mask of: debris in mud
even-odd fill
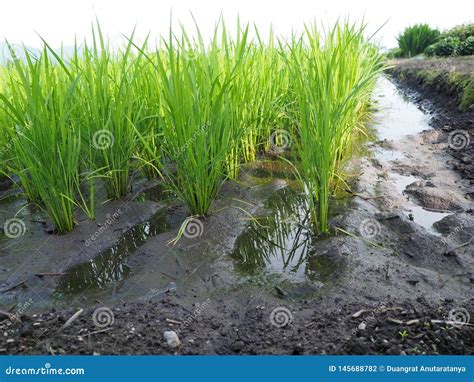
[[[176,332],[172,331],[165,331],[163,334],[168,346],[171,348],[176,348],[180,346],[181,344],[181,342]]]
[[[352,313],[359,307],[352,304],[323,309],[319,307],[320,302],[289,303],[294,319],[290,325],[280,329],[271,324],[268,309],[255,309],[256,304],[262,306],[268,303],[259,298],[255,300],[244,299],[239,302],[244,310],[245,320],[226,300],[211,300],[204,311],[178,333],[169,329],[169,323],[163,318],[168,316],[179,317],[181,322],[190,314],[172,299],[151,303],[129,304],[117,306],[114,325],[98,332],[90,319],[94,308],[87,309],[78,317],[73,326],[58,331],[64,321],[72,315],[75,311],[49,313],[26,319],[7,328],[7,336],[0,338],[0,348],[5,348],[11,354],[47,354],[58,349],[67,354],[176,354],[293,354],[295,350],[299,354],[470,354],[474,351],[474,327],[465,321],[465,312],[472,311],[474,303],[466,301],[462,309],[451,303],[427,307],[423,304],[395,306],[386,301],[384,306],[364,306],[365,313],[355,317]],[[275,336],[275,330],[284,330],[285,342]],[[402,338],[398,332],[406,331],[407,335]],[[94,341],[85,341],[90,336],[94,336]],[[37,322],[41,322],[41,326],[31,326]],[[56,333],[52,338],[47,333]]]

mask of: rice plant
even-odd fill
[[[75,117],[82,126],[84,144],[85,172],[89,174],[90,190],[89,210],[94,212],[94,178],[101,177],[105,180],[105,187],[110,198],[119,199],[128,193],[130,186],[129,179],[131,160],[136,148],[135,127],[140,119],[142,110],[141,98],[137,100],[134,90],[135,83],[141,69],[140,62],[141,55],[133,55],[132,51],[133,47],[132,37],[123,50],[113,53],[104,39],[99,24],[93,31],[93,43],[92,48],[84,44],[79,55],[77,46],[75,56],[72,62],[73,70],[80,78],[78,97],[78,102],[82,105]]]
[[[147,179],[153,179],[161,177],[162,159],[162,144],[163,140],[162,133],[163,107],[162,96],[162,86],[160,74],[156,67],[157,62],[155,58],[156,54],[150,53],[149,58],[153,61],[144,60],[136,80],[135,85],[134,96],[142,108],[142,113],[141,118],[137,121],[136,126],[139,132],[145,139],[147,147],[137,140],[136,155],[141,162],[141,170]]]
[[[232,121],[231,109],[229,96],[233,78],[244,52],[246,37],[246,33],[242,36],[242,40],[235,52],[236,57],[229,70],[222,70],[221,55],[226,43],[226,34],[224,26],[221,35],[217,27],[209,45],[205,44],[201,36],[195,41],[190,40],[183,29],[181,40],[171,36],[169,40],[164,42],[164,52],[158,55],[157,69],[160,75],[163,86],[163,121],[162,126],[163,152],[170,161],[174,171],[163,166],[164,175],[177,195],[186,205],[192,215],[206,215],[224,180],[224,166],[226,159],[239,142],[242,131]],[[142,142],[146,143],[142,136]]]
[[[352,139],[357,130],[358,124],[377,76],[383,69],[382,59],[375,48],[366,42],[364,35],[364,27],[358,27],[346,23],[342,26],[337,25],[323,37],[315,26],[306,27],[305,40],[292,41],[288,48],[287,63],[291,69],[298,111],[296,115],[299,128],[293,140],[298,156],[301,161],[301,172],[300,176],[308,194],[312,224],[322,232],[328,232],[328,215],[331,187],[337,179],[347,154]]]
[[[253,39],[249,37],[249,26],[238,23],[234,34],[230,33],[221,19],[209,41],[205,41],[196,26],[196,37],[190,38],[183,26],[178,37],[170,30],[170,36],[151,50],[147,41],[138,45],[131,34],[122,48],[114,51],[105,39],[98,23],[92,30],[92,44],[76,45],[72,56],[67,59],[55,53],[47,44],[38,58],[27,52],[0,69],[0,142],[10,142],[11,147],[0,153],[0,172],[17,175],[28,199],[44,207],[59,232],[70,231],[74,225],[74,208],[80,207],[91,219],[95,218],[97,187],[104,183],[109,199],[123,197],[130,191],[132,170],[139,169],[149,179],[159,177],[166,182],[194,216],[206,215],[226,178],[237,178],[241,163],[254,161],[259,154],[270,152],[279,155],[291,146],[291,153],[285,154],[299,172],[299,177],[305,188],[314,228],[325,233],[328,229],[328,212],[331,195],[342,180],[345,161],[350,157],[353,141],[363,130],[369,111],[370,96],[377,76],[383,69],[382,57],[364,35],[364,25],[337,24],[326,33],[308,25],[302,35],[295,35],[287,42],[278,39],[272,30],[264,40],[256,27]]]
[[[71,231],[74,226],[74,210],[76,193],[79,189],[80,140],[81,140],[80,130],[72,117],[75,106],[74,93],[78,80],[72,76],[61,59],[46,44],[40,57],[35,58],[25,49],[27,63],[15,60],[9,80],[9,93],[1,93],[2,107],[14,125],[6,128],[11,140],[13,154],[11,159],[7,164],[7,169],[19,177],[21,185],[29,200],[38,204],[45,209],[55,224],[56,230],[61,233]],[[54,56],[58,64],[53,64],[50,54]]]

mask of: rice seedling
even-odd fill
[[[161,126],[163,114],[162,101],[162,85],[159,73],[156,69],[156,60],[153,61],[144,60],[143,65],[137,78],[135,85],[135,97],[142,106],[142,117],[137,122],[137,128],[140,133],[145,139],[151,151],[150,151],[138,140],[137,142],[136,155],[142,162],[141,170],[148,179],[153,179],[161,176],[162,146],[162,140]],[[150,54],[152,60],[154,55]]]
[[[223,26],[221,39],[217,28],[207,47],[200,34],[196,42],[192,42],[183,29],[183,37],[179,40],[172,36],[164,44],[167,59],[163,59],[164,53],[159,54],[157,67],[163,86],[163,121],[162,125],[163,145],[163,152],[172,164],[174,171],[163,166],[164,175],[171,185],[173,190],[186,205],[192,215],[206,215],[222,184],[224,177],[224,165],[226,159],[239,142],[242,131],[233,123],[229,96],[235,71],[241,61],[246,43],[246,31],[235,51],[234,62],[227,71],[222,70],[221,63],[222,58],[221,53],[226,44],[226,32]],[[141,142],[150,147],[142,135]]]
[[[305,40],[292,41],[288,48],[287,62],[291,70],[297,106],[298,131],[293,140],[296,152],[301,162],[300,178],[304,185],[308,194],[312,224],[322,232],[328,232],[328,214],[331,186],[337,179],[354,135],[360,125],[358,123],[366,110],[365,106],[378,74],[383,70],[383,61],[376,49],[364,39],[364,26],[358,27],[346,23],[344,26],[337,25],[327,33],[324,40],[315,26],[306,27]]]
[[[0,95],[3,109],[15,125],[7,128],[12,144],[13,155],[7,166],[7,170],[18,175],[23,189],[30,201],[37,203],[45,209],[53,221],[57,231],[61,233],[71,231],[75,224],[74,219],[75,193],[79,190],[80,130],[71,117],[74,107],[73,96],[78,80],[72,76],[62,61],[46,44],[40,57],[35,58],[25,49],[26,63],[15,60],[9,80],[9,93]],[[59,64],[54,65],[49,54],[51,53]]]
[[[255,28],[256,40],[250,44],[241,63],[238,67],[235,82],[232,104],[236,122],[243,131],[239,152],[241,159],[245,162],[255,161],[258,152],[266,152],[270,150],[270,138],[273,132],[285,130],[287,121],[286,110],[289,102],[288,98],[290,78],[287,72],[287,68],[281,55],[272,29],[267,42],[262,39],[257,28]]]
[[[225,179],[237,177],[241,162],[254,161],[260,153],[271,151],[279,155],[292,144],[291,162],[305,188],[314,228],[326,233],[330,197],[341,181],[345,161],[350,157],[354,138],[363,131],[369,113],[370,96],[377,75],[384,69],[378,50],[364,37],[364,26],[338,24],[324,34],[312,26],[285,44],[272,33],[264,41],[256,27],[254,40],[249,39],[249,27],[239,23],[232,38],[221,19],[210,40],[205,42],[196,26],[197,37],[191,39],[183,27],[179,38],[172,33],[153,50],[146,41],[139,46],[133,42],[133,33],[121,49],[113,50],[104,38],[98,23],[92,30],[92,44],[75,45],[72,57],[65,60],[46,45],[39,58],[27,53],[1,69],[0,91],[2,103],[0,115],[0,142],[11,141],[11,149],[0,154],[3,172],[17,174],[28,199],[43,206],[60,232],[70,231],[74,225],[74,207],[80,207],[91,219],[95,217],[98,178],[102,178],[109,198],[120,199],[130,191],[130,172],[138,167],[148,179],[159,177],[165,180],[193,216],[202,216],[208,212]]]
[[[132,54],[133,42],[131,37],[124,49],[114,54],[104,39],[99,24],[93,31],[93,44],[91,48],[84,44],[79,58],[78,48],[74,49],[76,53],[72,62],[73,70],[80,78],[78,97],[81,107],[76,117],[82,126],[84,145],[85,170],[89,177],[90,190],[89,211],[94,211],[94,184],[93,179],[99,176],[104,178],[108,196],[115,199],[119,199],[128,193],[130,187],[129,178],[131,159],[136,148],[135,127],[141,117],[142,107],[142,98],[136,99],[134,89],[135,83],[141,69],[140,62],[141,55],[136,56]]]

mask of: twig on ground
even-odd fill
[[[101,330],[99,330],[92,332],[82,335],[80,336],[84,337],[91,336],[91,335],[100,333],[108,331],[112,329],[112,327],[109,327]]]
[[[68,327],[82,314],[83,310],[81,307],[73,316],[66,321],[66,323],[58,330],[61,331]]]
[[[6,288],[0,290],[0,293],[6,292],[11,290],[26,283],[27,280],[26,279],[13,285]]]
[[[184,324],[180,321],[177,321],[172,319],[166,318],[166,322],[167,322],[172,324],[181,325]]]

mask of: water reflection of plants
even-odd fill
[[[236,261],[236,267],[239,272],[251,275],[258,274],[270,264],[273,268],[280,268],[291,273],[297,272],[305,261],[311,241],[311,237],[308,229],[309,221],[309,213],[305,199],[305,195],[291,189],[287,188],[280,191],[268,201],[266,206],[271,213],[263,217],[257,217],[252,220],[245,234],[238,239],[233,257]]]
[[[120,281],[129,275],[131,270],[127,263],[127,257],[139,247],[144,244],[147,239],[164,232],[170,228],[170,226],[164,213],[158,213],[154,218],[139,225],[135,226],[123,235],[117,245],[103,252],[92,260],[78,265],[70,269],[67,273],[61,280],[57,289],[57,295],[67,295],[76,293],[90,289],[101,289],[111,284],[111,283]]]

